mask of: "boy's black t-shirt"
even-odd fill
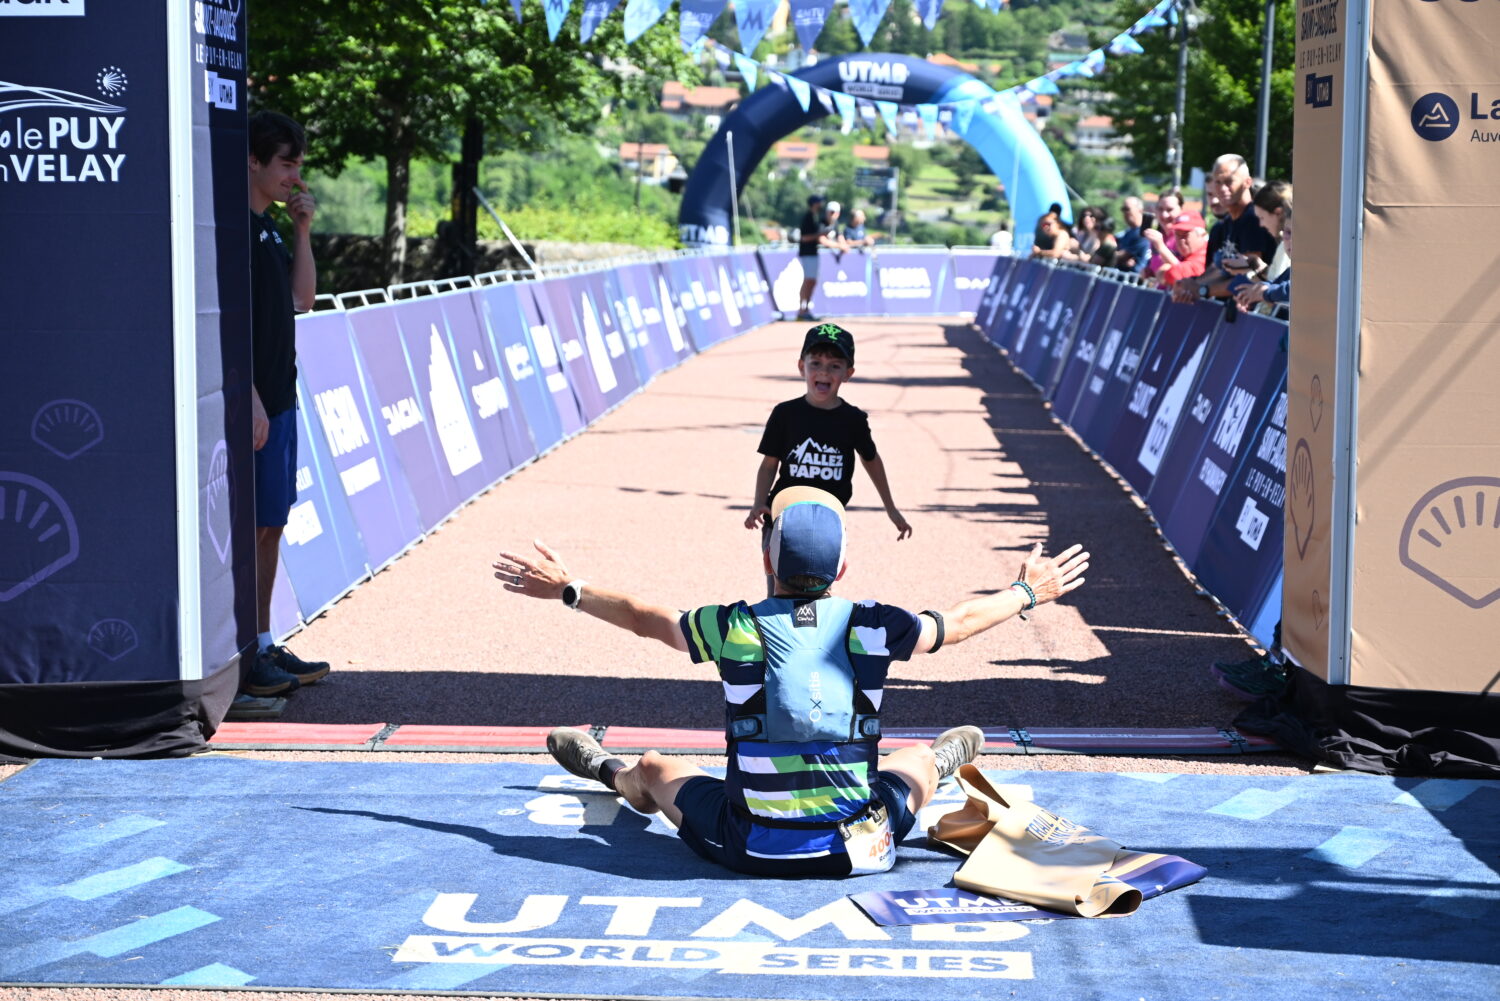
[[[296,402],[295,328],[291,275],[292,260],[270,215],[251,212],[251,301],[253,383],[268,418],[294,408]]]
[[[845,401],[831,411],[814,407],[803,396],[776,405],[768,419],[758,450],[760,454],[778,459],[781,464],[777,480],[769,496],[773,498],[784,488],[796,485],[807,485],[826,490],[847,507],[851,495],[855,453],[868,462],[878,457],[866,412]]]

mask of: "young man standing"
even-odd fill
[[[799,321],[811,321],[816,319],[812,312],[812,302],[819,274],[819,251],[824,246],[835,247],[836,243],[830,237],[834,227],[824,218],[823,207],[825,199],[822,195],[814,194],[807,199],[808,209],[800,224],[798,254],[804,277],[799,293],[799,310],[795,318]]]
[[[295,339],[294,314],[313,308],[317,276],[309,236],[317,205],[300,175],[306,143],[302,126],[286,116],[264,110],[251,116],[249,124],[249,181],[251,224],[251,286],[253,385],[251,397],[255,484],[258,653],[243,678],[241,692],[253,696],[278,695],[317,681],[329,673],[327,662],[306,663],[275,642],[270,625],[270,606],[279,555],[280,539],[296,496],[297,449]],[[283,202],[295,235],[289,252],[269,211],[275,202]]]

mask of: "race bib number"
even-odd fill
[[[839,825],[839,831],[851,863],[851,874],[856,875],[878,873],[888,871],[893,867],[895,859],[895,842],[887,810],[882,803],[858,818]]]

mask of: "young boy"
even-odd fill
[[[841,386],[854,375],[854,341],[851,333],[838,325],[826,322],[808,330],[797,366],[807,385],[804,395],[777,405],[769,416],[758,451],[764,457],[757,471],[754,500],[744,527],[769,526],[772,497],[792,485],[807,485],[830,492],[847,508],[852,490],[853,458],[857,453],[902,541],[913,531],[892,500],[885,469],[872,438],[866,413],[839,397]]]

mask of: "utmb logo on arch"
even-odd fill
[[[1459,100],[1443,92],[1432,92],[1419,97],[1412,106],[1410,118],[1413,129],[1424,140],[1436,142],[1446,140],[1455,133],[1464,120],[1490,122],[1500,120],[1500,97],[1491,98],[1474,91],[1463,95],[1466,107],[1461,108]],[[1500,142],[1500,132],[1486,131],[1474,127],[1469,141]],[[1460,2],[1474,2],[1474,0],[1460,0]]]

